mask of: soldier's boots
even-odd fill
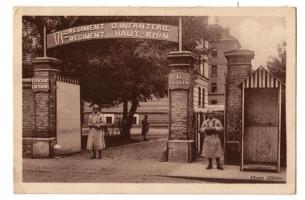
[[[208,158],[208,163],[209,163],[207,167],[205,168],[208,170],[213,168],[212,161],[213,163],[213,159],[212,158]]]
[[[223,166],[222,165],[221,163],[220,165],[220,158],[218,157],[216,158],[217,168],[219,170],[224,170]],[[208,158],[208,162],[209,162],[208,166],[205,168],[208,170],[213,168],[212,161],[214,160],[212,158]]]
[[[95,156],[91,156],[90,159],[97,159],[97,157]],[[102,157],[103,156],[99,155],[99,159],[102,159]]]
[[[208,170],[213,168],[212,164],[210,164],[205,168]]]
[[[216,158],[217,168],[219,170],[224,170],[224,169],[221,163],[220,162],[220,157],[218,157]]]
[[[223,166],[221,164],[217,164],[217,169],[220,170],[224,170]]]

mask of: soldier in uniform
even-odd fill
[[[90,159],[94,159],[98,158],[96,156],[97,151],[99,154],[99,159],[103,158],[102,157],[102,151],[105,147],[104,132],[102,128],[103,124],[104,126],[102,119],[102,115],[99,111],[99,107],[98,105],[94,105],[92,114],[90,114],[88,124],[89,129],[89,133],[87,143],[87,150],[92,150],[93,155],[92,156]]]
[[[144,118],[142,121],[142,132],[141,132],[143,136],[143,140],[146,141],[147,141],[146,135],[147,135],[149,128],[148,117],[146,114]]]
[[[203,123],[201,127],[200,132],[205,134],[202,154],[203,156],[208,158],[209,163],[206,169],[212,169],[213,167],[212,162],[213,158],[216,158],[217,168],[218,169],[223,171],[223,167],[220,162],[220,158],[223,154],[220,137],[222,130],[223,132],[223,127],[220,121],[221,120],[216,119],[213,110],[208,110],[207,113],[207,119]]]

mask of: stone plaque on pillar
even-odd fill
[[[190,86],[190,73],[180,72],[174,72],[169,74],[169,79],[168,83],[169,89],[184,89],[188,90]]]
[[[170,52],[168,56],[170,70],[168,82],[169,86],[169,139],[167,144],[168,154],[168,162],[191,162],[195,159],[194,152],[194,140],[192,123],[193,105],[193,98],[194,70],[194,66],[198,60],[197,56],[191,52],[187,51],[177,51],[173,52]]]
[[[33,92],[48,92],[50,88],[49,84],[50,82],[49,83],[49,78],[37,78],[37,77],[32,79],[32,88]]]

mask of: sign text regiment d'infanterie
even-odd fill
[[[124,38],[147,39],[161,40],[165,41],[178,42],[178,27],[169,25],[148,23],[120,22],[114,22],[112,23],[105,23],[86,25],[75,27],[70,28],[49,34],[47,36],[47,48],[50,48],[58,46],[75,42],[90,40],[100,39],[117,38]]]

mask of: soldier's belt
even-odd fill
[[[206,130],[206,135],[212,135],[217,134],[217,131],[215,130]]]

